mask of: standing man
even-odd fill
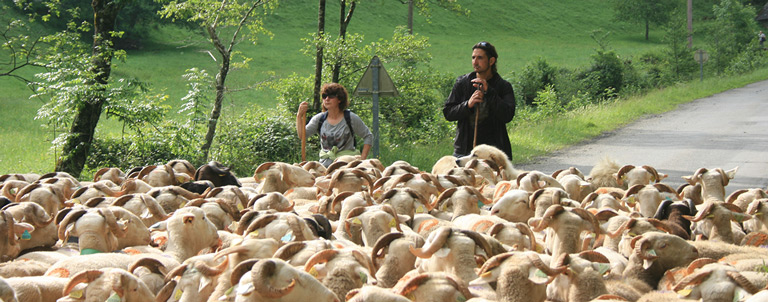
[[[766,35],[762,32],[764,31],[760,31],[758,36],[759,38],[759,43],[761,48],[765,47],[764,46],[764,42],[766,41]]]
[[[479,42],[472,47],[472,64],[474,71],[457,78],[450,95],[444,104],[443,111],[445,118],[449,121],[457,121],[457,131],[454,142],[454,156],[459,157],[470,154],[477,134],[476,145],[484,144],[491,145],[503,151],[511,161],[511,146],[505,125],[513,119],[515,111],[515,100],[512,86],[497,73],[497,63],[498,55],[494,46],[487,42]]]

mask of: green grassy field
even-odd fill
[[[651,31],[651,41],[644,40],[642,27],[614,22],[610,7],[602,0],[566,1],[551,0],[533,1],[486,0],[482,1],[464,1],[471,13],[467,18],[433,7],[431,23],[417,15],[414,22],[414,32],[429,38],[433,60],[431,64],[443,72],[457,75],[469,72],[471,45],[484,39],[496,45],[499,52],[499,71],[505,77],[538,57],[543,57],[553,65],[572,68],[586,66],[597,45],[590,37],[591,32],[598,29],[611,32],[610,45],[620,56],[627,57],[662,47],[660,41],[661,31]],[[269,17],[266,26],[275,34],[273,39],[262,35],[255,46],[244,42],[235,48],[253,59],[248,69],[233,70],[228,78],[229,89],[244,87],[272,76],[280,77],[292,74],[309,74],[313,72],[314,58],[301,54],[300,49],[303,45],[300,40],[316,30],[316,3],[309,1],[283,1],[275,15]],[[181,76],[186,69],[194,67],[205,69],[213,75],[217,66],[207,51],[210,47],[200,35],[168,27],[162,27],[152,34],[141,49],[129,51],[126,62],[115,62],[113,77],[134,77],[150,83],[154,89],[169,94],[169,105],[178,105],[186,92],[185,83]],[[0,174],[8,173],[43,172],[52,170],[55,156],[49,145],[55,134],[40,125],[44,122],[33,118],[42,101],[28,98],[30,91],[19,81],[6,77],[0,77],[0,139],[8,148],[0,148]],[[391,0],[361,1],[355,12],[349,31],[363,34],[367,42],[390,38],[396,26],[406,25],[407,6]],[[271,91],[249,90],[227,95],[224,114],[242,111],[247,106],[275,106]],[[332,33],[338,32],[338,3],[329,0],[325,31]],[[113,133],[119,131],[117,124],[108,122],[100,126],[96,133]],[[437,155],[425,154],[415,147],[414,152],[428,162]],[[441,154],[450,153],[450,145],[434,148]],[[552,148],[533,148],[534,152],[548,151]],[[35,71],[27,70],[27,76]]]

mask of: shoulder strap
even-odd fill
[[[348,127],[353,137],[353,147],[357,148],[356,147],[356,135],[353,127],[352,127],[350,110],[346,109],[344,111],[344,117]]]
[[[326,111],[321,114],[317,130],[318,134],[322,131],[321,130],[323,124],[327,118],[328,114],[328,112]]]

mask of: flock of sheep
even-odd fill
[[[314,161],[297,164],[274,162],[260,164],[252,177],[238,178],[215,161],[197,168],[183,159],[124,172],[117,168],[101,168],[90,182],[80,181],[65,173],[35,174],[9,174],[0,176],[0,257],[0,299],[5,302],[16,301],[406,301],[768,301],[768,248],[768,194],[761,188],[739,190],[726,197],[725,188],[738,169],[702,168],[685,177],[687,184],[675,189],[664,183],[666,175],[649,166],[621,165],[607,158],[597,163],[587,175],[570,166],[551,174],[517,170],[492,147],[480,146],[465,158],[444,157],[428,172],[400,161],[385,167],[378,160],[343,157],[327,168]]]

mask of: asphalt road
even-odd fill
[[[768,81],[763,81],[680,105],[678,109],[664,114],[648,116],[624,127],[527,163],[517,164],[516,168],[524,170],[537,170],[549,174],[559,169],[577,167],[586,175],[599,160],[606,156],[614,159],[621,165],[629,164],[637,166],[648,165],[655,167],[658,172],[670,175],[663,182],[675,188],[684,183],[682,176],[691,175],[700,168],[729,170],[738,167],[737,173],[726,188],[726,195],[738,189],[759,188],[767,189],[768,181]]]

